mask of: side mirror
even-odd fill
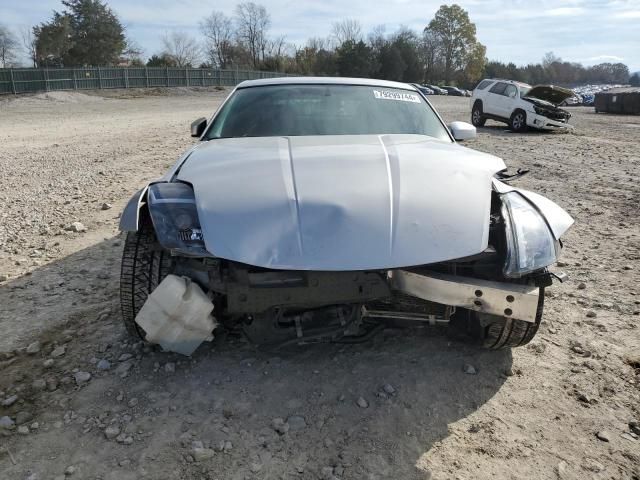
[[[207,124],[207,119],[203,117],[200,118],[191,123],[191,137],[195,137],[199,138],[201,136],[205,129]]]
[[[476,128],[472,125],[466,122],[458,121],[454,121],[448,125],[448,127],[456,141],[462,141],[475,138],[476,136]]]

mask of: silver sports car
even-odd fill
[[[524,345],[533,338],[541,322],[545,287],[550,286],[554,277],[546,268],[555,263],[561,251],[561,237],[574,220],[551,200],[508,184],[518,175],[509,175],[502,159],[463,147],[456,142],[475,137],[475,127],[459,121],[446,125],[424,95],[412,85],[378,80],[304,77],[249,81],[239,84],[210,119],[197,119],[191,126],[191,135],[199,139],[163,177],[150,183],[133,196],[122,214],[120,228],[127,233],[121,272],[121,300],[124,322],[131,333],[146,337],[135,317],[153,290],[169,274],[190,278],[211,298],[217,321],[228,329],[243,331],[251,340],[264,345],[326,341],[349,342],[366,339],[384,325],[437,324],[493,350]]]

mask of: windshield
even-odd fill
[[[425,135],[448,141],[452,141],[446,130],[432,109],[416,91],[372,86],[338,85],[273,85],[238,89],[215,118],[205,137],[207,139],[238,137],[391,134],[414,134]]]
[[[520,89],[519,87],[520,93],[520,97],[523,98],[528,94],[532,87],[527,85],[527,86],[520,85]]]

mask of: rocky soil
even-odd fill
[[[118,278],[122,239],[117,231],[118,216],[128,197],[148,179],[159,176],[191,142],[187,129],[194,118],[211,115],[225,92],[183,90],[171,93],[111,92],[107,95],[59,93],[0,100],[0,432],[0,478],[15,479],[460,479],[640,479],[640,186],[640,117],[597,115],[589,108],[573,108],[575,132],[513,134],[500,124],[489,122],[467,146],[502,156],[511,169],[526,168],[532,171],[516,184],[543,194],[565,207],[577,221],[566,237],[562,262],[557,269],[569,273],[571,279],[548,290],[544,325],[532,345],[510,352],[487,352],[452,342],[439,332],[386,330],[368,343],[356,345],[324,345],[267,352],[253,347],[241,338],[224,334],[200,347],[191,359],[164,352],[126,337],[118,313]],[[432,97],[445,120],[468,119],[468,99]]]

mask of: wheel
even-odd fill
[[[469,340],[473,343],[488,349],[495,350],[519,347],[528,344],[535,336],[541,323],[544,303],[544,286],[540,290],[535,322],[528,322],[495,315],[486,314],[464,309],[459,309],[451,320],[449,333],[458,339]]]
[[[482,127],[485,125],[486,119],[483,115],[482,104],[479,102],[477,102],[473,105],[471,117],[472,124],[476,127]]]
[[[510,118],[509,124],[510,128],[513,132],[521,132],[525,131],[527,127],[526,120],[526,113],[521,110],[517,110],[513,112]]]
[[[122,258],[120,282],[120,299],[123,322],[129,334],[145,340],[145,332],[135,323],[135,318],[148,296],[171,271],[171,257],[157,242],[155,234],[151,225],[146,225],[136,232],[129,232],[125,241]]]

